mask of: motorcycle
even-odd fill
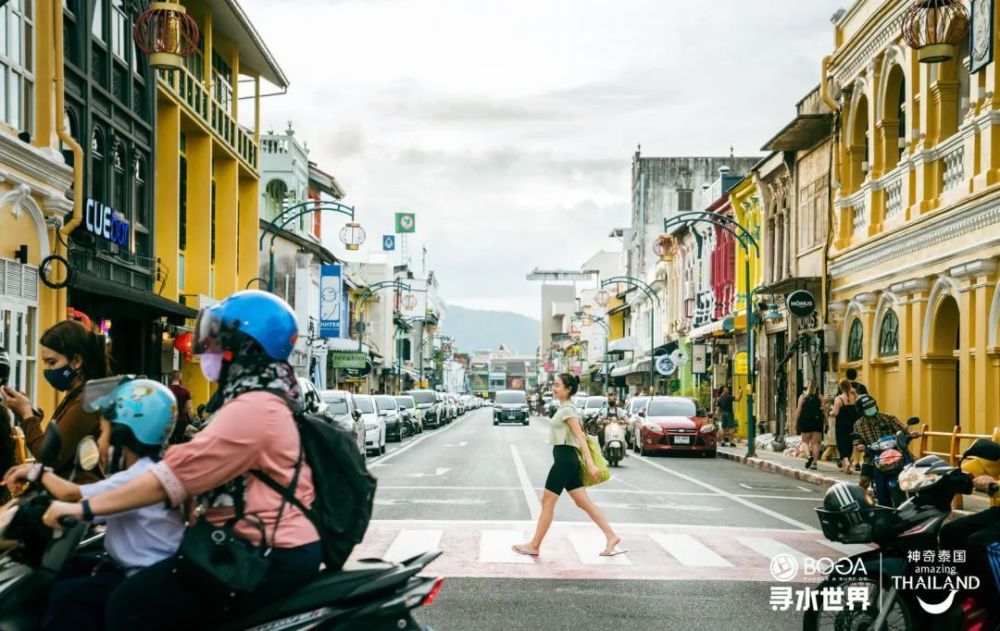
[[[626,440],[626,425],[621,419],[615,418],[609,418],[606,421],[602,430],[604,434],[603,456],[610,466],[618,466],[618,464],[627,455]]]
[[[986,604],[970,593],[952,594],[944,611],[929,619],[921,596],[932,596],[921,592],[897,590],[897,579],[923,575],[920,571],[914,573],[911,552],[922,554],[939,549],[939,531],[952,510],[952,501],[956,494],[973,492],[971,475],[935,456],[926,456],[905,467],[899,477],[900,489],[912,496],[896,508],[872,504],[847,513],[816,509],[824,536],[831,541],[847,544],[875,544],[877,548],[855,555],[831,568],[815,591],[832,590],[842,593],[861,590],[869,606],[862,608],[809,608],[802,623],[804,631],[854,629],[865,630],[933,628],[966,631],[981,631],[998,628],[1000,620],[985,621],[989,614]],[[992,496],[1000,490],[994,482],[988,492]]]
[[[909,450],[910,436],[904,432],[900,431],[893,435],[882,436],[877,440],[865,446],[865,454],[873,463],[874,472],[871,483],[873,492],[878,503],[883,506],[892,507],[899,507],[906,498],[904,493],[899,488],[899,476],[904,467],[912,463],[914,459]],[[907,420],[907,426],[919,425],[919,419],[914,417]],[[861,438],[858,434],[851,434],[852,438],[857,440]]]
[[[265,604],[257,610],[230,619],[217,628],[226,631],[291,631],[325,628],[350,631],[377,630],[430,631],[413,619],[414,610],[432,604],[442,588],[444,578],[421,575],[440,554],[441,550],[431,550],[398,563],[387,562],[377,559],[363,559],[339,571],[323,571],[313,580],[285,597]],[[23,494],[0,509],[0,629],[7,631],[26,631],[38,628],[47,604],[51,587],[76,554],[100,543],[99,537],[88,537],[87,525],[69,517],[59,520],[63,530],[55,531],[42,524],[42,518],[53,498],[39,482],[30,483]],[[59,452],[58,433],[51,431],[47,436],[40,462],[52,462]],[[93,466],[98,462],[94,444]]]

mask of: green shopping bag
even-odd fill
[[[596,477],[591,475],[582,454],[579,454],[580,460],[581,477],[585,487],[596,485],[604,482],[610,479],[611,473],[604,458],[597,440],[595,437],[587,436],[587,444],[593,460],[599,471]]]

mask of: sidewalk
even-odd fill
[[[738,462],[763,470],[817,485],[828,486],[841,482],[858,483],[859,473],[848,475],[841,472],[836,463],[822,461],[817,463],[818,469],[814,471],[803,468],[806,460],[789,456],[767,449],[758,449],[755,456],[751,459],[746,456],[747,446],[745,440],[736,447],[717,447],[718,457]],[[964,496],[964,512],[978,512],[989,507],[989,498],[979,492],[975,494]]]

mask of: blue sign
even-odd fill
[[[382,240],[383,250],[386,251],[395,251],[396,239],[395,235],[384,235]]]
[[[320,296],[319,337],[324,338],[336,338],[341,336],[341,323],[343,319],[343,285],[342,266],[338,264],[321,265]]]
[[[85,208],[85,224],[86,230],[121,247],[127,248],[129,244],[130,223],[122,215],[112,208],[94,199],[88,199]]]

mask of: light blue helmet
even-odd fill
[[[195,329],[194,354],[210,352],[238,352],[241,335],[254,340],[271,359],[286,360],[291,354],[298,336],[298,325],[295,313],[287,302],[273,294],[258,290],[244,290],[233,294],[217,304],[202,310],[199,314]]]
[[[148,379],[133,379],[120,384],[116,389],[113,396],[113,407],[105,416],[112,422],[114,435],[116,425],[128,428],[136,441],[144,446],[161,450],[166,447],[173,430],[177,414],[177,403],[174,394],[164,384]]]

